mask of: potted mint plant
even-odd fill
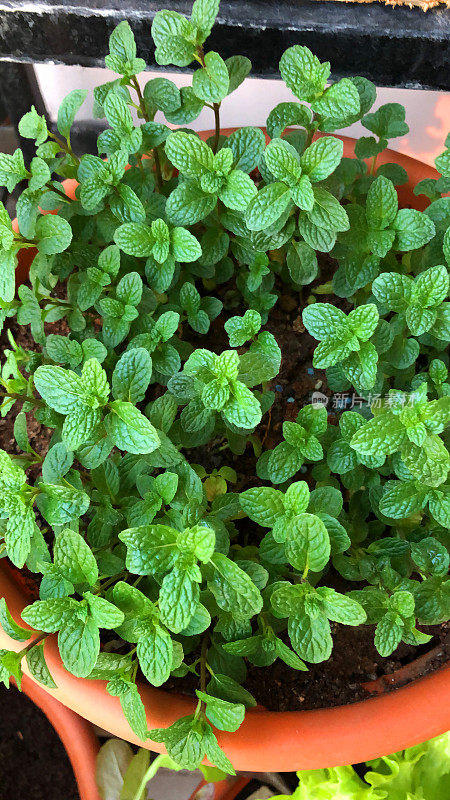
[[[205,46],[219,6],[215,0],[196,0],[190,20],[170,10],[156,13],[152,30],[159,65],[196,66],[191,85],[180,90],[167,78],[152,78],[141,88],[136,75],[144,69],[129,25],[122,21],[111,35],[106,64],[119,77],[95,89],[95,113],[109,123],[98,139],[98,156],[73,152],[70,128],[87,92],[75,90],[63,101],[54,133],[34,108],[21,119],[20,133],[36,142],[36,157],[26,166],[21,152],[0,156],[0,181],[10,192],[21,183],[16,222],[1,207],[0,299],[6,331],[1,374],[3,425],[16,444],[0,451],[2,590],[0,676],[19,678],[23,669],[47,687],[56,683],[61,701],[115,734],[166,752],[179,765],[193,770],[206,758],[221,769],[283,770],[357,762],[419,741],[423,733],[448,729],[449,671],[445,668],[391,694],[369,700],[362,684],[414,657],[417,647],[438,647],[434,665],[443,665],[442,625],[450,618],[448,440],[450,405],[448,377],[450,225],[450,149],[436,160],[438,173],[386,150],[389,140],[407,133],[403,107],[392,103],[372,111],[376,88],[366,78],[344,78],[327,86],[331,68],[300,44],[286,50],[280,62],[280,75],[297,99],[277,105],[267,118],[267,134],[255,127],[221,131],[220,105],[251,71],[248,59],[238,55],[225,60]],[[202,137],[188,128],[205,106],[211,108],[215,129]],[[359,119],[370,134],[354,143],[332,134]]]

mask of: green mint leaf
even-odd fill
[[[293,647],[302,660],[314,663],[320,663],[327,660],[330,656],[332,649],[332,641],[329,623],[325,615],[319,614],[315,617],[305,616],[301,618],[293,618],[289,620],[288,632]]]
[[[184,125],[188,124],[197,118],[202,110],[204,105],[203,101],[197,97],[191,86],[180,88],[180,105],[176,110],[170,111],[166,111],[165,115],[168,122],[178,125]],[[166,128],[162,141],[165,141],[170,131]]]
[[[75,89],[66,96],[60,106],[58,111],[57,124],[58,131],[64,138],[69,139],[71,128],[75,118],[76,114],[85,100],[88,94],[87,90]]]
[[[393,230],[396,232],[396,245],[399,250],[404,251],[414,250],[428,243],[433,236],[435,231],[434,225],[431,219],[424,214],[414,209],[400,209],[392,225]]]
[[[86,591],[83,596],[88,603],[90,615],[98,627],[108,629],[119,628],[124,621],[124,613],[113,604],[104,598]]]
[[[333,137],[321,137],[305,150],[301,158],[301,166],[303,171],[309,178],[313,182],[317,182],[325,179],[332,174],[339,164],[342,158],[343,152],[343,143],[339,140]]]
[[[310,284],[317,276],[318,272],[318,264],[317,257],[314,250],[305,242],[293,240],[288,249],[286,256],[286,261],[289,273],[294,283],[301,286]]]
[[[206,143],[201,140],[195,135],[179,131],[175,131],[169,135],[166,141],[165,146],[166,153],[169,159],[176,168],[185,175],[189,177],[201,176],[204,172],[213,169],[214,159],[213,153]]]
[[[312,102],[322,95],[328,78],[330,74],[330,67],[329,62],[320,63],[319,59],[305,46],[296,45],[287,49],[282,55],[279,66],[282,79],[298,98],[307,102]]]
[[[147,350],[143,348],[134,348],[123,353],[121,357],[117,363],[112,376],[112,389],[113,397],[117,400],[127,401],[133,404],[140,402],[144,399],[146,391],[150,382],[152,371],[152,360]]]
[[[26,607],[22,613],[22,619],[33,628],[50,633],[54,633],[67,623],[75,616],[78,606],[77,601],[68,597],[60,597],[36,601],[32,604]]]
[[[192,8],[191,21],[195,26],[201,38],[202,43],[209,35],[214,24],[219,8],[219,0],[195,0]]]
[[[226,64],[218,53],[212,51],[205,54],[204,60],[205,66],[199,69],[194,73],[192,81],[192,87],[197,97],[205,102],[212,103],[220,103],[227,95],[229,91],[229,76]]]
[[[136,57],[136,46],[133,33],[128,22],[123,21],[116,26],[109,39],[109,46],[110,52],[105,58],[105,65],[110,69],[125,76],[133,75],[145,69],[145,62],[141,59]]]
[[[34,139],[37,146],[42,145],[47,140],[48,134],[46,120],[44,115],[39,115],[34,106],[32,106],[30,111],[23,116],[19,122],[19,132],[22,137],[27,138]]]
[[[42,643],[41,645],[37,645],[29,650],[26,655],[27,666],[33,678],[46,687],[52,689],[58,688],[52,677],[46,662],[44,652],[44,647]]]
[[[100,639],[98,626],[90,616],[85,619],[73,619],[62,627],[58,636],[58,647],[64,666],[77,677],[87,677],[92,671],[96,663],[100,648]]]
[[[288,666],[299,671],[306,671],[308,669],[302,660],[298,657],[296,653],[287,646],[281,639],[277,638],[275,642],[275,646],[278,657]]]
[[[378,623],[375,632],[375,646],[379,653],[384,657],[388,657],[397,647],[401,640],[404,626],[400,616],[394,612],[387,612]]]
[[[313,100],[312,105],[313,110],[324,118],[327,130],[338,128],[340,124],[348,124],[347,120],[351,120],[360,113],[360,104],[359,93],[353,82],[347,78],[346,77],[328,87],[318,99]]]
[[[322,608],[329,620],[347,625],[357,626],[365,622],[367,617],[366,612],[359,602],[352,598],[329,588],[324,587],[317,590],[319,594],[323,597],[323,603]]]
[[[176,558],[176,550],[177,532],[167,525],[157,524],[123,530],[119,535],[120,540],[127,545],[127,569],[138,575],[152,574],[154,572],[165,574],[174,566]]]
[[[39,252],[48,255],[53,255],[62,252],[67,249],[72,240],[72,229],[69,223],[61,217],[53,215],[46,215],[38,218],[36,225],[36,236],[38,240],[37,247]]]
[[[115,677],[107,683],[107,689],[108,693],[119,698],[123,712],[132,730],[142,742],[147,739],[147,726],[145,708],[135,683],[120,677]]]
[[[173,633],[179,633],[188,626],[199,602],[200,591],[198,585],[201,579],[200,573],[197,566],[190,565],[186,567],[175,567],[163,580],[159,595],[159,601],[162,621]]]
[[[286,542],[286,554],[289,561],[296,569],[302,571],[309,568],[313,571],[318,572],[323,569],[328,562],[331,548],[328,532],[322,520],[318,516],[302,513],[295,517],[290,528],[289,538]]]
[[[284,102],[277,105],[270,113],[266,121],[267,132],[271,139],[281,136],[285,129],[293,125],[298,125],[305,128],[309,127],[311,120],[311,113],[307,107],[295,102]]]
[[[28,173],[25,167],[22,151],[18,148],[12,155],[1,153],[0,156],[0,185],[5,186],[10,193],[12,192],[18,183],[28,177]]]
[[[160,729],[150,730],[148,733],[150,740],[164,742],[166,748],[169,755],[181,768],[191,770],[196,769],[202,761],[205,751],[203,740],[203,725],[201,720],[197,719],[193,716],[188,716],[180,718],[176,721],[167,729]]]
[[[202,219],[212,211],[216,205],[217,200],[215,196],[207,193],[194,183],[185,182],[180,184],[171,192],[166,205],[166,211],[168,219],[175,225],[190,225],[194,224]]]
[[[173,645],[170,635],[164,628],[159,625],[154,625],[147,633],[140,637],[137,646],[137,654],[140,666],[145,676],[150,683],[155,686],[160,686],[168,680],[172,669],[172,661]]]
[[[0,650],[0,677],[6,688],[9,688],[9,680],[10,676],[14,677],[16,683],[19,690],[21,690],[21,686],[23,674],[21,663],[23,654],[5,650]]]
[[[376,134],[380,139],[385,140],[405,135],[409,132],[409,128],[405,121],[405,108],[401,105],[397,103],[388,103],[383,105],[375,112],[371,114],[367,114],[362,121],[362,125],[367,129]]]
[[[258,590],[248,575],[233,562],[225,556],[216,552],[212,559],[213,571],[211,579],[208,581],[208,585],[214,596],[219,607],[229,612],[237,618],[249,618],[260,611],[262,607],[262,599]]]
[[[108,435],[114,444],[120,449],[132,453],[151,453],[160,446],[160,440],[155,429],[144,415],[130,402],[115,400],[110,405],[110,412],[105,419],[105,424]]]
[[[391,181],[381,175],[374,180],[369,189],[366,202],[366,214],[369,225],[377,230],[382,230],[391,225],[396,218],[398,207],[398,200],[396,191]]]
[[[239,347],[247,341],[254,338],[259,331],[262,323],[261,316],[257,311],[247,310],[243,317],[232,317],[225,323],[224,327],[228,334],[231,347]]]
[[[435,164],[436,168],[441,174],[441,175],[446,177],[450,177],[450,151],[448,148],[444,153],[440,154],[435,160]]]
[[[435,575],[445,576],[448,574],[449,562],[450,557],[447,549],[436,539],[430,536],[423,539],[419,542],[411,544],[411,556],[421,573]],[[412,610],[406,609],[410,612],[403,615],[410,616],[414,611],[414,604]]]
[[[251,70],[251,63],[249,59],[244,56],[232,56],[224,61],[228,70],[229,80],[228,94],[236,90],[240,86]]]
[[[281,182],[275,182],[260,189],[248,206],[245,216],[246,225],[250,230],[261,231],[273,224],[283,213],[286,209],[291,199],[291,193],[289,187]]]
[[[264,160],[270,172],[276,179],[284,182],[289,186],[296,186],[301,174],[300,158],[294,147],[284,140],[275,138],[268,144],[264,153]]]
[[[209,761],[217,766],[222,771],[231,775],[236,775],[235,771],[229,759],[225,755],[219,746],[217,739],[210,725],[207,725],[204,730],[203,737],[203,744],[205,748],[205,753]]]
[[[284,506],[282,492],[268,487],[256,487],[242,492],[239,496],[240,504],[243,510],[252,520],[265,527],[273,527],[279,515],[284,514]]]
[[[247,174],[240,170],[233,170],[226,178],[225,183],[219,191],[219,199],[229,208],[238,211],[245,211],[252,199],[256,196],[257,192],[255,185],[251,178]]]
[[[37,498],[37,505],[41,513],[48,523],[53,526],[63,525],[82,516],[88,509],[90,502],[89,496],[84,492],[69,486],[63,486],[48,484],[39,484],[40,492]]]
[[[207,688],[208,694],[233,703],[243,704],[247,708],[254,707],[256,702],[252,695],[231,677],[220,673],[215,672],[210,681]]]
[[[4,631],[8,636],[16,641],[27,641],[30,637],[31,632],[17,624],[11,615],[7,606],[5,598],[3,596],[0,600],[0,624]]]
[[[220,730],[224,730],[232,732],[236,731],[243,722],[245,714],[245,705],[238,703],[231,703],[227,701],[197,690],[196,693],[198,698],[207,704],[205,712],[212,725]]]
[[[54,548],[54,563],[59,569],[64,578],[73,584],[87,583],[91,586],[95,584],[98,578],[98,569],[96,560],[89,546],[84,540],[80,534],[67,528],[56,537]]]

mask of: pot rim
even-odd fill
[[[289,771],[339,766],[366,761],[412,746],[447,731],[450,727],[450,663],[436,671],[393,691],[343,706],[303,711],[273,712],[258,707],[247,711],[244,722],[236,733],[216,731],[219,743],[237,771]],[[105,692],[105,682],[76,678],[63,668],[57,645],[57,639],[54,635],[47,638],[44,645],[49,666],[58,688],[42,690],[59,699],[64,705],[114,735],[157,752],[166,752],[162,744],[149,741],[142,744],[131,730],[122,713],[119,699]],[[149,728],[165,727],[180,717],[192,713],[196,704],[193,698],[154,687],[141,681],[138,685],[146,709]],[[408,171],[408,183],[397,188],[400,203],[423,210],[430,203],[425,196],[415,197],[411,189],[423,178],[435,178],[439,175],[433,168],[413,158],[391,150],[384,150],[376,164],[397,163]],[[0,583],[5,589],[4,594],[13,616],[19,616],[26,602],[11,576],[0,562]],[[17,650],[24,644],[12,641],[0,628],[0,645]],[[344,157],[352,156],[356,139],[340,136],[344,143]],[[68,180],[63,182],[69,196],[74,196],[76,181]],[[29,264],[25,264],[17,277],[22,281]],[[201,138],[206,139],[213,131],[200,132]],[[224,128],[221,133],[228,135],[236,128]]]

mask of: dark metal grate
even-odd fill
[[[208,43],[208,48],[219,50],[224,57],[241,52],[252,60],[255,74],[269,77],[276,74],[278,61],[284,49],[295,43],[307,44],[322,60],[331,60],[336,75],[365,75],[379,85],[439,89],[448,89],[450,82],[450,11],[442,6],[425,13],[419,8],[392,7],[377,3],[365,4],[298,0],[222,0],[218,21]],[[190,0],[79,0],[37,0],[25,4],[23,0],[0,0],[0,59],[28,62],[54,61],[58,63],[97,66],[102,64],[109,33],[121,19],[128,19],[136,35],[140,55],[146,59],[150,67],[155,66],[150,31],[151,22],[158,8],[165,6],[188,14],[191,6]]]

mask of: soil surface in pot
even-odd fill
[[[79,800],[75,778],[66,752],[56,732],[41,710],[26,696],[13,687],[8,690],[1,684],[0,689],[0,800]]]
[[[308,672],[297,672],[278,660],[270,667],[258,668],[248,663],[245,685],[260,704],[271,710],[282,711],[321,708],[347,704],[366,698],[368,693],[362,684],[395,672],[425,653],[432,651],[434,655],[414,671],[414,679],[441,666],[450,659],[450,624],[420,628],[434,637],[427,645],[416,648],[403,644],[387,659],[380,656],[373,645],[374,631],[369,625],[355,628],[332,623],[334,646],[329,662],[309,666]],[[337,424],[341,410],[358,407],[358,398],[353,395],[334,394],[328,389],[325,372],[311,367],[316,341],[306,332],[302,323],[302,313],[310,293],[316,293],[320,301],[333,303],[348,311],[347,301],[325,294],[317,286],[326,284],[331,278],[336,265],[328,255],[319,254],[319,277],[301,293],[282,295],[283,283],[275,285],[281,295],[264,329],[273,333],[282,351],[281,371],[270,386],[276,397],[271,411],[264,417],[257,433],[265,449],[271,449],[282,440],[282,425],[285,420],[295,420],[300,408],[311,402],[313,392],[318,391],[330,398],[327,405],[329,424]],[[226,464],[236,470],[238,483],[229,485],[230,491],[241,491],[260,484],[255,468],[256,457],[250,445],[243,455],[235,456],[218,441],[185,452],[190,462],[200,464],[209,472]],[[246,310],[230,302],[226,312],[213,321],[206,345],[218,353],[230,347],[223,325],[225,319],[234,314],[241,315]],[[21,405],[17,403],[0,424],[0,447],[11,453],[18,452],[13,435],[13,422]],[[46,452],[52,431],[41,426],[28,413],[28,429],[32,447],[43,456]],[[189,673],[185,678],[173,678],[162,688],[194,695],[198,685],[197,677]],[[252,522],[247,519],[236,523],[239,533],[238,542],[244,546],[259,541],[260,536]],[[27,349],[37,348],[28,330],[9,320],[9,327],[17,343]],[[37,599],[38,591],[35,576],[24,570],[18,577],[33,599]],[[328,585],[345,592],[349,587],[331,567],[326,579]],[[232,283],[216,287],[212,293],[226,303],[233,293]],[[205,338],[187,329],[183,333],[195,347],[205,347]],[[63,320],[53,325],[46,325],[46,332],[64,334],[68,331]],[[121,643],[112,632],[104,642],[108,649],[120,650]],[[165,389],[153,385],[145,402],[154,398]],[[10,345],[4,331],[0,340],[0,353]],[[310,482],[306,466],[301,468],[297,478]],[[186,657],[186,661],[194,660],[198,654],[193,653]],[[350,588],[360,588],[356,583]],[[30,482],[36,476],[29,475]]]

